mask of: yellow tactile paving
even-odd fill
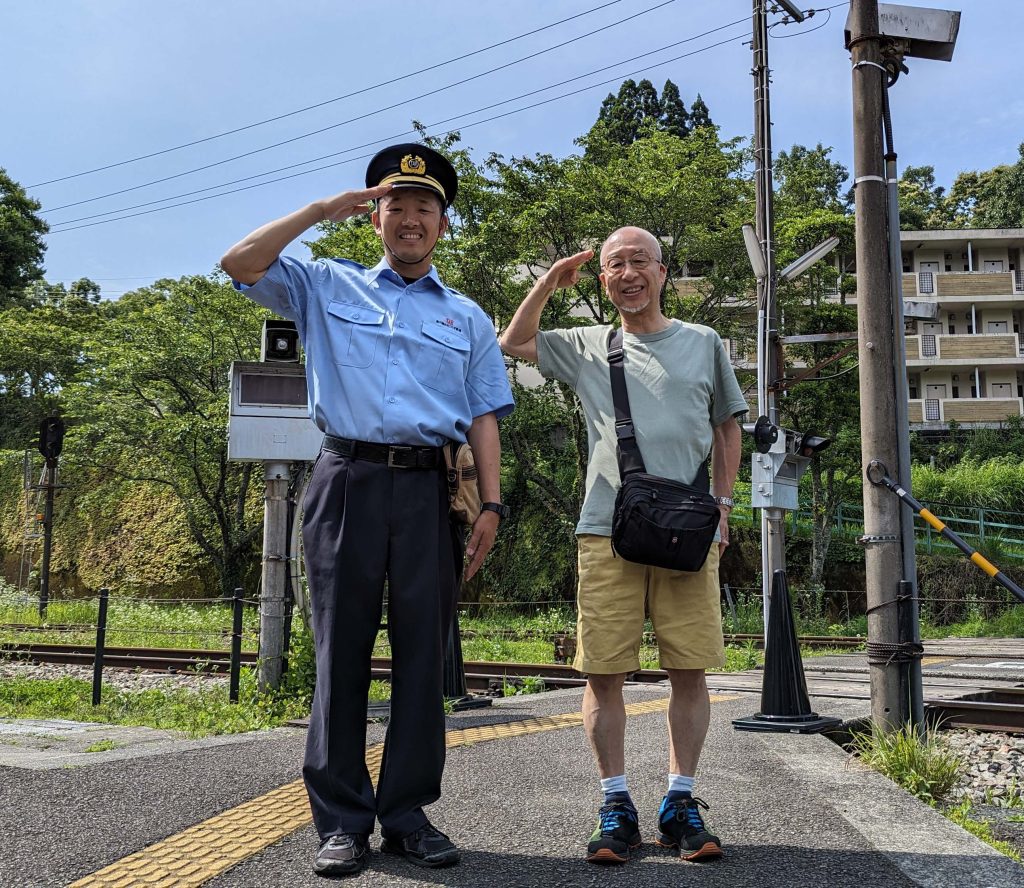
[[[237,806],[127,857],[70,884],[67,888],[196,888],[312,821],[303,781],[298,780]],[[512,723],[488,725],[446,732],[446,745],[450,748],[583,725],[582,711],[528,719]],[[667,710],[668,697],[626,705],[627,716]],[[378,744],[367,748],[366,762],[375,784],[384,746]],[[713,694],[710,701],[715,702],[732,698]]]
[[[926,666],[949,662],[957,658],[946,656],[934,656],[932,657],[926,657],[921,659],[921,666]]]

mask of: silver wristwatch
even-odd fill
[[[734,507],[734,501],[732,497],[728,496],[715,496],[714,498],[716,503],[721,506],[725,506],[731,509]]]

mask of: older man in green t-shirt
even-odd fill
[[[668,786],[658,814],[659,844],[675,849],[688,861],[721,857],[721,841],[706,828],[700,811],[707,805],[692,794],[694,777],[711,716],[704,670],[724,665],[718,574],[719,556],[728,544],[728,520],[740,454],[740,430],[735,418],[748,410],[720,336],[712,329],[667,318],[660,307],[667,272],[658,239],[643,229],[628,227],[614,231],[601,248],[601,284],[621,317],[627,389],[638,444],[648,473],[690,484],[711,452],[712,489],[721,510],[718,539],[700,572],[687,573],[634,563],[616,556],[610,544],[615,497],[620,483],[616,452],[615,418],[607,355],[610,325],[539,332],[541,313],[553,291],[576,284],[581,266],[594,255],[590,250],[556,261],[525,298],[500,340],[504,352],[537,363],[542,374],[573,386],[583,406],[588,428],[588,465],[584,503],[577,529],[579,552],[578,636],[575,668],[589,676],[583,703],[585,725],[596,759],[604,795],[597,826],[588,844],[587,860],[597,863],[623,863],[641,842],[637,813],[627,789],[624,752],[625,714],[622,690],[626,676],[640,668],[639,655],[646,605],[655,628],[661,665],[670,677]]]

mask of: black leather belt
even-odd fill
[[[390,467],[414,469],[434,469],[441,465],[443,458],[441,448],[437,447],[405,445],[391,445],[345,439],[325,434],[323,445],[324,449],[348,458],[386,464]]]

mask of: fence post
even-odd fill
[[[99,705],[101,701],[101,690],[105,643],[109,590],[101,587],[94,658],[92,702],[93,707]]]
[[[985,512],[984,508],[978,508],[978,525],[979,547],[980,548],[984,547],[985,539]]]
[[[243,589],[239,587],[234,590],[233,603],[233,618],[229,672],[229,701],[237,704],[239,696],[240,667],[242,640],[243,618]]]

